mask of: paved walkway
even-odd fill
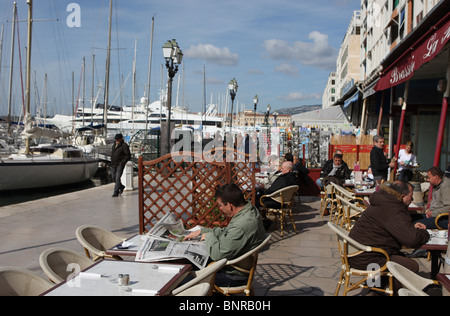
[[[50,247],[63,247],[85,254],[75,236],[75,231],[80,225],[89,224],[100,226],[126,238],[137,234],[139,230],[138,209],[138,190],[125,192],[119,198],[112,198],[113,184],[105,186],[0,208],[0,266],[17,266],[37,272],[44,276],[39,265],[39,254]],[[284,239],[280,237],[279,230],[275,230],[269,247],[260,253],[254,285],[256,294],[260,296],[281,296],[300,295],[329,296],[334,294],[340,270],[340,261],[335,238],[326,225],[326,218],[322,220],[319,213],[319,198],[302,197],[302,204],[296,208],[294,215],[298,231],[296,235],[290,224],[286,227]],[[430,264],[420,258],[421,270],[429,273]],[[356,291],[350,295],[360,295],[362,291]]]

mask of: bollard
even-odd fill
[[[124,171],[122,175],[121,180],[122,183],[125,187],[124,191],[133,191],[134,189],[134,171],[133,167],[134,165],[132,161],[128,161],[124,169]]]

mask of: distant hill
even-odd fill
[[[306,112],[314,111],[322,108],[322,105],[306,105],[302,106],[289,108],[286,108],[278,110],[279,114],[284,115],[295,115],[300,114]]]

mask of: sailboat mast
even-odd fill
[[[149,55],[149,66],[148,70],[147,87],[147,94],[146,115],[146,125],[145,130],[148,130],[148,120],[150,104],[151,84],[151,80],[152,60],[153,43],[154,27],[154,16],[152,17],[151,32],[150,44]],[[146,144],[147,137],[147,133],[145,133],[145,137],[144,139]],[[161,117],[160,115],[160,119],[161,121]],[[161,109],[161,104],[160,107]]]
[[[12,100],[12,87],[14,58],[15,38],[16,19],[17,13],[17,4],[15,1],[13,4],[13,12],[12,29],[11,46],[10,67],[9,91],[8,104],[8,113],[7,120],[8,130],[8,134],[11,135],[11,122]]]
[[[25,94],[26,102],[26,111],[25,115],[30,114],[30,99],[31,77],[31,54],[32,48],[31,50],[32,44],[32,22],[33,4],[32,0],[27,0],[28,8],[28,28],[27,57],[26,80],[26,90]],[[25,153],[29,155],[30,149],[30,141],[28,137],[26,140],[26,148]]]
[[[132,131],[134,135],[134,113],[135,107],[136,81],[136,68],[137,50],[137,38],[135,38],[135,48],[133,62],[133,74],[132,93]]]
[[[94,93],[95,79],[95,54],[93,54],[92,57],[92,82],[91,103],[92,101],[91,110],[91,125],[93,121],[93,112],[95,105]]]
[[[108,45],[107,52],[106,73],[105,87],[104,108],[104,120],[105,130],[107,130],[107,117],[109,97],[109,88],[110,66],[111,44],[111,40],[112,18],[112,8],[113,4],[112,0],[110,0],[109,24]]]

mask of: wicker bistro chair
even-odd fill
[[[388,269],[393,276],[410,292],[402,291],[403,294],[407,293],[407,296],[430,296],[422,290],[431,285],[439,285],[439,283],[433,280],[424,278],[416,274],[408,269],[397,263],[391,261],[387,263]],[[399,295],[401,294],[399,290]]]
[[[342,268],[335,294],[335,296],[338,296],[342,285],[344,285],[343,295],[346,296],[348,292],[362,288],[369,288],[376,291],[386,293],[393,297],[393,279],[392,275],[388,270],[386,265],[374,271],[359,270],[350,267],[348,260],[348,258],[353,257],[365,252],[374,252],[379,253],[385,256],[388,262],[390,261],[389,255],[382,249],[363,245],[357,242],[348,236],[349,232],[331,222],[328,222],[328,226],[336,233],[337,237],[340,256],[342,264]],[[386,289],[382,289],[371,285],[369,281],[373,280],[377,276],[389,276],[389,287]],[[354,276],[362,278],[359,281],[355,283],[350,279]]]
[[[445,217],[449,218],[449,213],[443,213],[439,215],[438,215],[435,220],[435,224],[438,228],[440,230],[448,230],[448,227],[443,227],[439,226],[439,222]]]
[[[261,196],[260,201],[261,207],[267,211],[267,216],[269,217],[272,215],[280,220],[281,232],[281,236],[283,236],[283,223],[285,220],[286,213],[288,213],[291,219],[295,232],[297,232],[294,219],[292,213],[292,206],[295,202],[295,194],[299,188],[298,184],[293,186],[289,186],[279,190],[271,194]],[[270,198],[275,201],[281,204],[281,208],[279,209],[270,208],[265,205],[263,199],[266,198]]]
[[[334,190],[333,186],[330,184],[326,186],[325,186],[323,191],[320,192],[321,202],[320,206],[321,218],[322,218],[326,215],[330,215],[330,219],[331,219],[336,210],[336,205],[337,207]]]
[[[271,234],[266,234],[266,239],[258,246],[241,256],[235,259],[227,261],[226,266],[230,266],[248,275],[247,283],[245,285],[234,287],[220,287],[215,284],[214,287],[214,291],[227,296],[231,294],[236,294],[245,293],[246,296],[254,296],[253,280],[256,269],[258,258],[259,253],[264,246],[267,245],[271,237]]]
[[[122,260],[120,256],[107,255],[105,251],[125,241],[125,239],[119,237],[114,234],[99,227],[95,226],[84,225],[79,227],[76,231],[76,236],[81,245],[83,246],[87,257],[92,259],[96,261],[102,258],[112,258],[118,260]]]
[[[351,191],[334,183],[330,183],[333,187],[334,192],[336,196],[341,196],[339,197],[343,198],[340,200],[336,198],[336,211],[334,215],[330,220],[336,223],[339,223],[343,218],[343,205],[341,202],[342,199],[344,199],[350,202],[355,205],[359,208],[365,209],[366,208],[366,204],[364,203],[364,199],[360,197],[358,197]]]
[[[211,286],[209,283],[205,282],[206,283],[202,283],[194,285],[176,294],[176,296],[209,296]]]
[[[337,219],[335,223],[346,229],[349,232],[353,226],[353,223],[360,217],[364,210],[365,209],[358,206],[358,205],[345,198],[337,194],[337,199],[339,206],[340,211]]]
[[[210,293],[212,296],[212,292],[215,280],[216,273],[226,265],[228,259],[222,259],[213,263],[209,264],[206,268],[196,271],[192,272],[190,275],[195,277],[188,282],[180,286],[172,291],[172,294],[176,296],[192,287],[197,285],[201,283],[206,283],[210,285]]]
[[[71,250],[60,248],[52,248],[41,253],[39,260],[40,265],[42,269],[51,282],[57,284],[67,280],[69,277],[74,276],[94,263],[91,259],[85,257]]]
[[[24,269],[13,267],[0,267],[0,296],[38,296],[43,293],[52,288],[55,285],[46,280],[33,272]]]

